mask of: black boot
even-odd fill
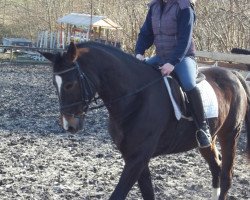
[[[186,92],[189,102],[190,108],[191,106],[191,110],[197,129],[196,133],[196,137],[198,144],[199,148],[205,148],[210,146],[212,140],[211,135],[209,130],[209,126],[207,124],[205,119],[205,115],[201,97],[199,89],[196,87],[191,90]]]

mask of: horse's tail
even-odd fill
[[[243,77],[239,72],[235,71],[232,72],[237,76],[237,77],[241,83],[245,90],[247,95],[247,102],[248,102],[246,114],[245,119],[245,124],[247,135],[247,145],[246,150],[249,160],[250,158],[250,89]]]

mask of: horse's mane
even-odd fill
[[[76,44],[76,45],[78,48],[91,47],[99,47],[112,50],[121,51],[119,48],[112,46],[111,45],[98,42],[92,41],[88,41],[84,42]]]
[[[111,45],[98,42],[92,41],[86,41],[88,42],[84,42],[77,44],[78,49],[79,48],[84,48],[84,47],[104,49],[107,51],[115,53],[120,53],[118,54],[124,55],[124,54],[128,56],[132,56],[131,55],[126,53],[120,49],[116,47],[112,46]]]
[[[77,47],[80,48],[94,48],[104,50],[107,52],[111,53],[109,54],[114,54],[115,56],[119,58],[128,60],[128,61],[136,64],[137,65],[141,65],[148,66],[152,67],[152,66],[135,58],[136,57],[131,54],[127,53],[116,47],[112,46],[108,44],[104,44],[99,42],[90,41],[86,41],[88,42],[85,42],[77,44]]]

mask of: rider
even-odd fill
[[[171,74],[172,71],[180,82],[182,88],[186,93],[191,106],[192,113],[197,126],[196,137],[199,147],[203,148],[211,146],[211,137],[209,127],[206,122],[201,96],[199,90],[196,86],[197,69],[197,65],[194,58],[195,52],[194,42],[192,37],[195,18],[195,14],[193,8],[194,4],[194,0],[152,0],[149,4],[149,9],[144,23],[140,30],[135,50],[136,58],[140,60],[144,60],[144,54],[146,50],[154,44],[156,48],[156,55],[146,60],[147,63],[156,65],[162,65],[160,69],[163,76]]]

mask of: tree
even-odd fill
[[[27,37],[31,39],[35,39],[39,31],[44,30],[54,31],[59,29],[59,24],[56,22],[58,18],[71,12],[90,13],[90,2],[93,1],[93,14],[98,15],[103,15],[113,20],[124,28],[120,32],[119,37],[125,51],[129,52],[133,52],[138,33],[147,13],[147,4],[150,0],[141,0],[137,1],[131,0],[126,1],[122,0],[34,0],[2,0],[0,3],[0,37],[6,36]],[[195,31],[195,39],[198,50],[218,51],[225,52],[230,51],[231,47],[250,48],[250,0],[225,0],[215,1],[199,0],[196,5],[197,21]],[[117,35],[111,33],[111,38],[117,38]],[[153,51],[149,51],[150,55]]]

